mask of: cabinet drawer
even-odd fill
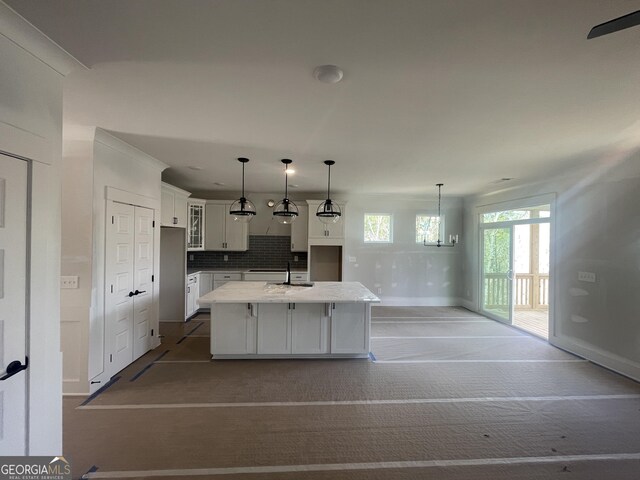
[[[308,281],[308,274],[306,273],[292,273],[291,276],[291,281]]]

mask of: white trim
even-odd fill
[[[522,335],[508,335],[486,336],[379,336],[375,337],[375,336],[369,337],[372,339],[491,339],[508,338],[529,339],[533,339],[533,337],[524,334]]]
[[[307,472],[361,470],[458,467],[473,466],[504,465],[533,464],[544,464],[589,461],[617,461],[640,460],[640,453],[627,453],[613,454],[562,455],[535,457],[516,457],[494,458],[399,461],[355,463],[292,465],[235,467],[153,470],[129,471],[103,471],[99,470],[85,474],[82,478],[122,478],[145,477],[190,476],[220,475],[274,473]]]
[[[100,128],[95,128],[95,142],[96,142],[113,149],[125,155],[142,161],[161,172],[170,166],[166,164],[137,148],[127,143],[108,132]]]
[[[501,202],[478,205],[476,207],[476,213],[479,214],[526,208],[549,204],[550,204],[556,200],[556,193],[552,192],[546,194],[530,196]]]
[[[155,214],[159,211],[159,207],[158,203],[159,199],[145,196],[108,186],[105,189],[105,198],[108,202],[110,200],[115,202],[148,208],[154,210],[154,221],[155,219]]]
[[[328,401],[280,402],[225,402],[153,404],[90,405],[84,405],[76,407],[77,410],[129,410],[152,409],[176,409],[199,408],[248,408],[330,406],[377,405],[413,405],[436,404],[481,403],[542,402],[604,400],[617,400],[640,399],[640,394],[609,394],[607,395],[547,396],[513,397],[484,397],[397,399],[363,400]]]
[[[381,303],[378,306],[405,306],[409,307],[416,306],[436,306],[457,307],[461,306],[461,300],[456,297],[400,297],[380,296]],[[441,254],[450,254],[453,252],[439,252],[435,251],[432,253]]]
[[[554,346],[562,349],[574,354],[587,358],[594,363],[608,369],[640,382],[640,364],[616,355],[598,348],[592,345],[574,340],[561,336],[549,336],[549,343]]]
[[[427,320],[432,319],[436,320],[459,319],[476,319],[489,320],[483,316],[463,316],[457,317],[453,316],[449,317],[440,317],[436,316],[432,317],[424,316],[407,316],[385,317],[383,316],[379,317],[371,316],[372,320],[375,319],[389,319],[393,318],[402,319],[422,319]]]
[[[0,0],[0,34],[63,76],[65,76],[75,69],[88,69],[88,67],[71,55],[59,45],[5,3]]]
[[[372,363],[383,364],[419,364],[423,363],[427,364],[432,363],[581,363],[588,362],[588,360],[582,359],[560,359],[556,360],[552,359],[538,359],[498,360],[485,360],[472,359],[468,360],[376,360]]]
[[[495,323],[494,320],[486,319],[488,320],[452,320],[448,321],[436,320],[410,320],[406,321],[402,320],[380,321],[376,320],[372,320],[372,323],[379,324],[427,324],[432,323],[436,324],[443,323],[449,324],[450,323]]]
[[[54,151],[50,140],[34,133],[0,120],[0,137],[2,140],[0,147],[0,151],[10,156],[19,156],[26,159],[49,165],[53,164],[54,155]]]
[[[167,183],[163,182],[161,183],[162,187],[180,195],[188,197],[191,195],[191,192],[186,191],[175,186]],[[228,202],[232,203],[236,200],[231,200]],[[195,199],[200,202],[203,200],[201,199]],[[206,201],[205,199],[205,204],[208,203],[207,199]]]

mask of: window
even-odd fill
[[[392,218],[391,214],[364,214],[364,243],[392,243]]]
[[[492,223],[510,221],[525,220],[539,218],[546,218],[550,217],[550,205],[542,205],[538,206],[519,209],[500,211],[485,213],[481,215],[481,223]]]
[[[438,240],[441,229],[441,218],[436,215],[428,215],[420,214],[416,216],[416,243],[422,243],[426,240],[426,243],[434,243]]]

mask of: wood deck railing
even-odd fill
[[[516,274],[513,287],[515,309],[536,309],[548,307],[549,278],[549,274]],[[492,308],[503,307],[508,304],[508,290],[509,280],[507,274],[485,274],[484,288],[485,308]]]

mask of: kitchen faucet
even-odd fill
[[[291,277],[290,262],[287,262],[287,268],[285,282],[282,283],[285,285],[291,285]]]

